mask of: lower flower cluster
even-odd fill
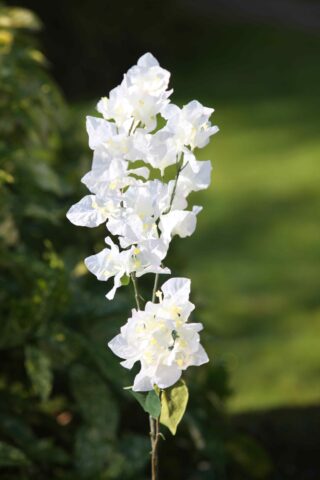
[[[163,284],[161,291],[156,292],[160,303],[147,302],[144,310],[133,310],[132,315],[121,329],[121,333],[111,340],[108,345],[114,353],[124,360],[120,364],[126,368],[131,369],[136,362],[140,362],[141,368],[134,381],[133,390],[138,391],[145,391],[152,390],[155,385],[163,389],[172,386],[180,379],[182,372],[190,366],[198,366],[208,362],[208,357],[200,342],[199,333],[203,328],[201,323],[189,323],[188,318],[195,306],[189,301],[190,289],[190,280],[185,278],[171,278]]]

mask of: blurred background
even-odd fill
[[[103,247],[104,227],[92,231],[71,226],[64,216],[68,208],[86,193],[79,180],[89,168],[91,159],[85,129],[85,115],[94,113],[97,100],[120,82],[124,72],[146,51],[151,51],[172,74],[173,101],[182,104],[194,99],[216,109],[213,120],[222,130],[198,156],[213,162],[213,180],[210,190],[195,194],[192,201],[204,206],[193,238],[175,240],[168,261],[175,275],[191,277],[193,285],[192,299],[197,306],[194,319],[205,323],[203,342],[212,359],[210,364],[186,375],[192,393],[187,414],[173,440],[168,433],[161,447],[161,478],[193,480],[315,480],[320,478],[320,229],[319,224],[320,202],[320,116],[320,2],[308,0],[139,0],[123,2],[67,0],[63,1],[17,0],[0,4],[0,370],[0,479],[45,479],[148,479],[149,447],[147,417],[123,387],[131,384],[132,374],[122,369],[105,344],[125,321],[134,299],[128,286],[110,304],[104,299],[105,287],[85,271],[82,259]],[[146,277],[142,288],[150,288]]]

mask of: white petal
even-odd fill
[[[176,105],[172,103],[169,103],[163,108],[161,112],[162,116],[166,119],[168,119],[180,113],[181,109]]]
[[[107,114],[108,108],[109,99],[106,97],[102,97],[97,104],[96,109],[97,107],[97,111],[103,115],[103,116],[107,118]]]
[[[115,274],[114,269],[108,269],[110,261],[109,258],[111,254],[110,249],[106,248],[99,253],[86,258],[84,262],[90,272],[96,276],[98,280],[105,281]]]
[[[183,107],[186,112],[188,112],[188,115],[192,115],[196,114],[198,116],[204,115],[204,116],[209,118],[214,111],[214,109],[203,106],[200,102],[196,100],[192,100],[187,104]]]
[[[151,53],[147,52],[138,59],[137,65],[141,67],[148,68],[152,67],[153,66],[158,66],[159,64],[159,62],[157,60]]]
[[[162,285],[161,289],[165,298],[172,298],[173,296],[177,296],[182,299],[185,299],[185,301],[188,301],[190,294],[191,287],[191,283],[190,279],[181,277],[179,278],[172,278],[168,280]]]
[[[76,225],[81,226],[86,226],[92,228],[97,226],[105,222],[108,216],[108,213],[106,209],[99,208],[96,199],[95,195],[88,195],[83,198],[77,203],[70,208],[66,215],[70,222]]]
[[[89,147],[94,150],[96,148],[109,138],[112,135],[116,133],[115,129],[115,125],[103,119],[98,118],[90,116],[87,116],[86,121],[86,125],[89,138]]]
[[[114,284],[112,289],[106,294],[106,298],[109,300],[113,300],[114,297],[117,289],[120,287],[121,287],[121,279],[124,273],[125,272],[118,272],[114,277]]]
[[[124,361],[120,362],[121,366],[122,366],[127,369],[132,369],[137,360],[138,359],[132,358],[134,359],[128,359]]]
[[[150,266],[144,267],[140,270],[136,272],[136,275],[138,278],[144,275],[144,274],[151,273],[166,274],[170,274],[171,272],[170,268],[157,266],[152,265],[148,265]]]
[[[209,362],[209,358],[203,347],[199,343],[199,347],[198,350],[194,355],[191,366],[192,365],[195,366],[199,366],[205,363],[207,363]]]
[[[145,370],[141,368],[140,372],[136,375],[134,382],[133,389],[135,391],[148,391],[153,390],[153,384],[151,378]]]
[[[190,211],[174,210],[165,215],[162,215],[159,225],[160,229],[161,230],[166,241],[170,241],[171,237],[175,235],[179,235],[182,238],[192,235],[196,227],[196,216],[203,208],[196,205],[190,213]]]
[[[160,388],[165,388],[169,387],[173,385],[180,379],[182,372],[176,365],[167,366],[167,365],[160,364],[156,369],[154,378],[156,385]]]
[[[183,190],[186,196],[192,191],[197,191],[205,189],[210,185],[211,179],[211,174],[212,168],[211,163],[208,159],[208,161],[197,161],[193,164],[188,163],[181,173],[179,178],[178,189]]]
[[[191,327],[194,332],[199,332],[203,330],[203,324],[201,323],[187,323],[186,326],[190,328]]]
[[[97,146],[93,153],[92,170],[98,169],[107,168],[111,162],[112,158],[108,150],[105,145],[101,144],[101,145]]]
[[[122,334],[119,334],[111,340],[108,344],[108,346],[112,351],[115,355],[119,356],[120,358],[127,359],[131,357],[135,354],[135,351],[133,347],[129,345],[127,341],[123,338]]]

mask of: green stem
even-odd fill
[[[170,199],[169,206],[165,212],[163,213],[165,214],[169,213],[171,210],[175,195],[177,187],[179,176],[181,172],[185,167],[187,165],[183,165],[183,159],[179,160],[181,161],[177,161],[177,171],[175,179],[173,188]]]
[[[165,214],[169,213],[172,207],[172,206],[174,199],[176,191],[178,179],[180,174],[181,169],[179,168],[178,167],[176,178],[175,176],[175,181],[174,185],[170,199],[170,201],[168,209],[164,212]]]
[[[131,273],[131,277],[133,285],[135,297],[136,305],[138,310],[140,310],[140,296],[138,290],[138,286],[136,278],[135,273]]]
[[[129,130],[129,136],[131,136],[139,125],[140,122],[136,123],[137,122],[133,119],[132,123]]]
[[[155,419],[150,414],[149,418],[150,428],[151,452],[151,464],[152,480],[158,480],[158,452],[159,430],[159,419]],[[139,301],[140,295],[138,289],[138,285],[135,273],[131,273],[131,277],[134,289],[135,298],[137,309],[140,310],[140,299]],[[154,302],[157,289],[158,280],[159,274],[155,274],[155,280],[153,289],[152,300]]]
[[[152,295],[152,302],[154,303],[156,298],[156,294],[158,286],[159,274],[157,274],[159,273],[155,274],[155,278],[154,283]]]

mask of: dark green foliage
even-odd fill
[[[30,462],[28,460],[25,454],[20,450],[4,442],[0,442],[0,467],[19,467],[28,466]]]
[[[39,395],[43,401],[48,399],[52,388],[52,380],[51,362],[49,357],[44,350],[42,350],[34,346],[27,345],[25,351],[25,367],[30,379],[34,389],[35,394]]]
[[[40,28],[40,21],[28,11],[1,7],[0,14],[0,46],[0,156],[0,269],[0,344],[1,354],[0,387],[0,465],[1,477],[16,479],[69,478],[131,478],[148,462],[146,439],[125,429],[119,434],[119,417],[123,402],[111,390],[121,394],[122,377],[117,370],[117,362],[105,348],[109,320],[127,316],[127,304],[123,301],[111,306],[105,299],[101,290],[87,280],[81,259],[94,248],[92,235],[83,236],[85,244],[78,243],[73,229],[64,218],[67,207],[80,192],[75,191],[69,168],[79,149],[76,139],[70,137],[71,130],[67,108],[57,88],[46,71],[46,61],[37,46],[31,32]],[[75,171],[74,178],[78,185],[79,175]]]

